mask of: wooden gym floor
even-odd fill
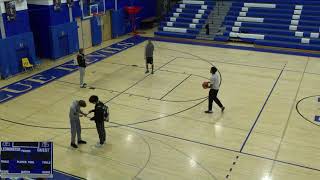
[[[315,58],[199,46],[161,42],[155,41],[155,75],[144,74],[144,43],[136,46],[91,66],[87,69],[86,83],[95,89],[79,89],[79,72],[74,73],[6,103],[0,105],[0,133],[1,141],[45,141],[49,140],[54,142],[54,168],[69,173],[91,180],[105,179],[120,180],[221,180],[225,179],[240,180],[320,180],[320,124],[314,121],[314,117],[320,114],[317,97],[320,93],[320,60]],[[83,139],[87,141],[88,145],[81,145],[79,149],[70,148],[70,135],[68,113],[72,100],[83,99],[87,101],[90,95],[97,95],[110,107],[112,123],[107,123],[107,145],[101,148],[94,147],[98,139],[94,124],[85,118],[81,118]],[[209,70],[213,64],[221,71],[222,81],[219,98],[226,107],[224,114],[214,105],[214,114],[209,115],[203,113],[207,108],[207,90],[202,90],[201,83],[210,77]],[[33,127],[2,121],[7,120],[41,127]],[[90,104],[84,111],[92,109]]]

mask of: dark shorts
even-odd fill
[[[147,57],[146,59],[146,63],[149,64],[153,64],[153,57]]]

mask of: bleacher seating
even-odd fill
[[[160,26],[157,32],[156,31],[154,35],[165,36],[194,39],[199,33],[206,21],[210,13],[213,9],[215,5],[215,0],[183,0],[177,4],[164,20],[164,21],[160,23]]]
[[[248,42],[251,42],[258,45],[298,49],[320,51],[320,40],[319,36],[320,28],[320,0],[239,0],[233,3],[229,12],[224,21],[225,30],[226,30],[222,36],[217,36],[214,40],[227,41],[231,39],[236,39]]]

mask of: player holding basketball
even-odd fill
[[[146,72],[144,73],[149,73],[148,63],[149,64],[151,64],[152,68],[151,74],[155,73],[154,72],[153,57],[154,46],[150,39],[149,39],[147,44],[145,48],[145,52],[146,68]]]
[[[211,67],[210,74],[211,72],[212,76],[210,79],[210,83],[209,81],[208,87],[210,88],[209,95],[209,101],[208,110],[204,112],[207,113],[212,113],[212,105],[213,101],[220,107],[222,112],[224,112],[225,108],[217,97],[218,91],[219,93],[220,83],[220,77],[217,72],[217,68],[215,67]]]

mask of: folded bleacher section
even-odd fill
[[[318,51],[320,50],[320,41],[319,37],[320,27],[320,0],[240,0],[233,3],[229,12],[224,21],[225,31],[221,37],[217,37],[216,40],[239,40],[248,42],[252,42],[257,45],[268,46]]]
[[[164,36],[195,39],[201,30],[205,23],[210,13],[213,9],[215,4],[215,0],[183,0],[176,5],[173,9],[161,23],[159,28],[155,35]]]

